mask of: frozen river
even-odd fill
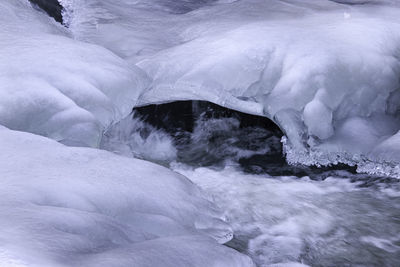
[[[133,124],[121,124],[110,132],[114,138],[124,136],[126,144],[107,143],[114,146],[114,151],[119,149],[125,153],[131,148],[133,154],[170,166],[173,170],[186,176],[205,191],[223,211],[234,232],[234,238],[227,245],[250,256],[258,266],[400,266],[400,179],[374,176],[356,173],[354,168],[347,166],[324,168],[314,168],[288,165],[282,155],[279,130],[262,128],[260,122],[244,126],[236,112],[221,110],[212,104],[195,122],[192,132],[176,131],[173,139],[162,129],[157,130],[136,117]],[[174,123],[164,122],[164,128],[171,132]],[[110,137],[107,140],[117,140]]]

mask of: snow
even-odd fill
[[[262,115],[272,119],[285,131],[289,163],[319,164],[342,162],[363,165],[367,160],[374,161],[370,154],[380,143],[400,130],[400,122],[393,128],[393,120],[399,119],[400,65],[399,61],[400,37],[398,30],[400,23],[400,6],[398,1],[265,1],[251,0],[229,1],[185,1],[185,6],[179,1],[105,1],[91,0],[72,4],[71,32],[76,38],[101,45],[109,49],[130,63],[143,69],[152,79],[150,86],[140,97],[138,105],[168,102],[176,100],[205,100],[247,113]],[[362,131],[354,127],[350,131],[353,138],[366,141],[352,146],[346,146],[342,126],[357,121],[366,121]],[[379,123],[383,133],[376,133],[376,125],[371,124],[377,116],[387,123]],[[359,150],[366,159],[359,162]]]
[[[224,243],[232,238],[232,231],[224,221],[224,216],[204,194],[196,186],[183,176],[155,164],[140,160],[121,157],[109,152],[87,148],[70,148],[46,138],[31,134],[9,130],[3,127],[0,131],[0,146],[2,150],[0,154],[0,189],[1,193],[0,208],[0,240],[0,261],[8,266],[228,266],[253,266],[250,259],[227,247],[221,246],[217,242]]]
[[[398,22],[384,21],[361,14],[354,14],[350,22],[338,19],[338,14],[317,15],[286,22],[275,26],[268,22],[254,22],[215,36],[202,37],[162,52],[138,63],[154,79],[151,91],[146,92],[142,101],[161,101],[163,94],[186,98],[193,92],[193,98],[205,99],[232,108],[251,113],[259,113],[260,109],[256,104],[262,105],[262,114],[279,122],[281,113],[290,109],[298,116],[286,117],[287,123],[281,126],[284,132],[289,132],[300,116],[304,123],[296,132],[304,131],[306,135],[304,139],[296,140],[296,134],[288,137],[293,149],[300,151],[304,148],[324,152],[323,147],[329,138],[340,139],[339,145],[347,140],[340,137],[340,124],[350,124],[354,117],[362,120],[381,115],[389,122],[391,118],[398,117],[398,113],[391,113],[386,109],[392,93],[399,89],[399,67],[398,54],[400,37],[394,32],[399,26]],[[356,154],[358,150],[370,149],[376,144],[367,142],[358,146],[354,145],[345,149],[348,154]],[[368,139],[375,131],[373,126],[356,132],[355,139]],[[382,129],[393,130],[390,121],[387,125],[381,124]],[[395,130],[387,134],[393,134],[399,130],[400,122]],[[398,111],[400,103],[396,102],[394,110]],[[319,163],[319,159],[315,157],[311,163]],[[378,135],[375,139],[382,139],[386,135]],[[326,25],[317,23],[326,19]],[[296,161],[304,164],[304,158]],[[188,51],[199,51],[189,55]],[[241,100],[245,98],[250,105]],[[264,39],[257,36],[269,36]],[[311,28],[307,25],[316,25]]]
[[[213,203],[214,196],[228,211],[228,215],[236,219],[233,230],[243,231],[253,237],[248,249],[259,261],[281,266],[303,266],[297,261],[306,245],[303,237],[312,237],[311,243],[320,245],[321,238],[332,230],[337,219],[347,226],[330,241],[343,240],[347,230],[361,229],[345,222],[369,222],[376,210],[368,202],[373,193],[333,179],[319,184],[282,177],[276,181],[238,175],[227,170],[221,173],[208,169],[178,170],[215,194],[209,196],[183,176],[160,166],[140,160],[121,157],[105,151],[62,145],[99,147],[103,133],[109,133],[108,148],[121,154],[132,153],[132,145],[144,158],[159,161],[176,157],[170,138],[152,129],[146,138],[136,134],[142,122],[126,123],[134,106],[178,100],[203,100],[248,113],[266,116],[276,122],[286,135],[282,140],[289,163],[327,165],[341,162],[358,166],[359,171],[400,177],[400,5],[398,0],[373,1],[283,0],[272,1],[250,0],[165,0],[62,0],[66,29],[25,0],[0,0],[0,262],[11,266],[254,266],[249,258],[221,244],[228,242],[234,235],[223,214]],[[356,236],[360,242],[355,249],[369,245],[393,253],[398,252],[398,233],[378,232],[399,207],[380,194],[374,200],[385,208],[375,226]],[[341,248],[345,259],[354,255],[354,248]],[[385,191],[391,199],[398,197],[398,191],[389,188]],[[360,211],[352,209],[364,201],[368,204]],[[345,206],[353,208],[344,214],[340,208]],[[358,220],[347,217],[356,212]],[[364,261],[363,249],[357,249]],[[254,228],[261,234],[254,237]],[[282,204],[289,212],[282,211]]]
[[[130,113],[131,109],[135,104],[139,95],[146,85],[147,81],[145,74],[135,66],[131,66],[111,52],[99,46],[73,40],[68,32],[45,14],[36,10],[25,0],[18,1],[1,1],[0,6],[0,41],[1,45],[0,58],[0,123],[11,129],[25,131],[43,135],[65,143],[96,146],[104,128],[108,126],[112,121],[119,120]]]
[[[33,9],[26,0],[1,2],[0,103],[0,123],[12,129],[30,132],[46,136],[66,144],[97,147],[102,133],[112,124],[127,116],[134,106],[183,100],[206,100],[230,108],[252,114],[263,115],[275,121],[285,133],[288,162],[323,165],[340,162],[362,166],[368,162],[377,162],[376,152],[382,143],[400,130],[399,73],[400,35],[397,30],[400,25],[400,4],[396,1],[368,1],[363,3],[347,1],[264,1],[252,0],[230,1],[97,1],[62,1],[67,29],[58,24],[44,13]],[[393,167],[400,164],[397,158],[387,156]],[[379,126],[374,122],[376,117],[381,118]],[[396,154],[397,150],[390,149],[388,155]],[[360,140],[348,146],[350,140]]]

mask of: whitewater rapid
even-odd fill
[[[340,166],[322,169],[288,165],[282,155],[282,145],[279,132],[257,126],[242,126],[236,116],[218,115],[217,110],[212,110],[211,117],[204,113],[197,119],[192,133],[175,130],[171,135],[164,130],[150,125],[140,116],[131,116],[117,124],[107,132],[103,139],[104,148],[126,156],[142,157],[148,160],[160,163],[187,177],[202,189],[223,212],[234,233],[234,238],[225,245],[250,256],[257,266],[400,266],[400,180],[383,176],[375,176],[356,173],[355,168]]]
[[[218,0],[56,0],[50,1],[0,0],[0,214],[0,263],[12,266],[200,266],[253,266],[252,260],[260,266],[399,266],[399,185],[400,171],[400,6],[398,0],[342,0]],[[206,101],[238,111],[269,118],[281,134],[255,125],[242,127],[242,120],[234,117],[208,118],[197,120],[190,134],[180,130],[172,134],[131,116],[132,109],[150,104],[172,102],[177,100]],[[57,22],[34,3],[56,4]],[[327,168],[313,167],[326,164]]]
[[[235,233],[234,238],[228,245],[250,256],[258,266],[312,266],[400,266],[400,190],[399,184],[379,184],[367,188],[359,186],[362,182],[353,183],[342,177],[340,172],[322,181],[313,181],[306,177],[275,176],[246,174],[231,167],[227,167],[222,170],[215,170],[211,168],[192,168],[180,164],[173,166],[174,170],[188,177],[213,197],[214,201],[223,209]]]

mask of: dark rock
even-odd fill
[[[56,21],[62,23],[63,21],[62,16],[62,12],[63,8],[58,1],[59,0],[28,0],[32,3],[36,5],[46,12],[49,16],[53,17]]]

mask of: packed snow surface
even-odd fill
[[[28,133],[12,131],[3,127],[0,131],[0,163],[0,189],[1,193],[0,208],[0,266],[190,266],[253,266],[250,259],[229,248],[217,244],[228,242],[232,237],[232,230],[224,221],[224,216],[202,192],[202,191],[186,178],[163,167],[141,160],[121,157],[109,152],[87,148],[70,148],[51,140]]]

